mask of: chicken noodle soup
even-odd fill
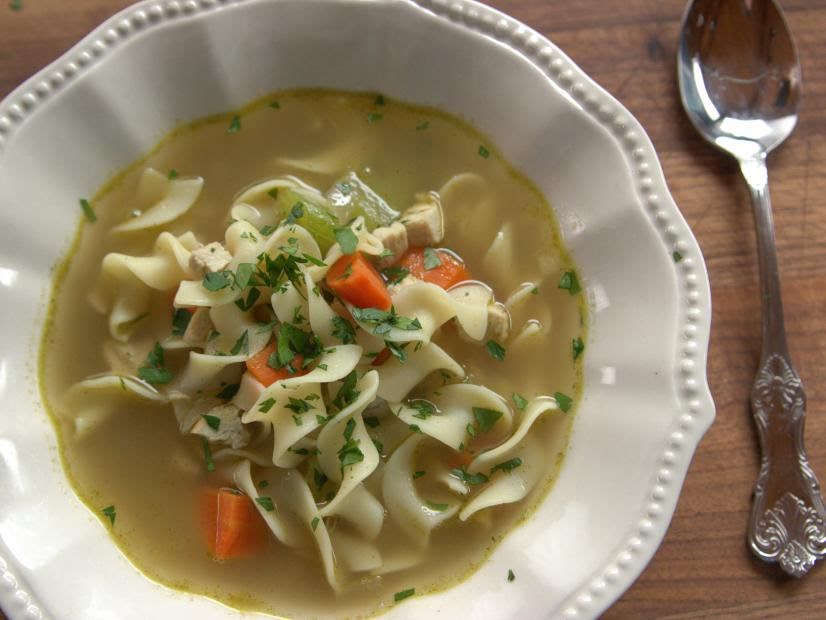
[[[178,129],[143,160],[128,168],[83,207],[87,222],[57,278],[41,359],[43,390],[59,432],[65,467],[78,493],[133,562],[150,577],[173,587],[207,595],[241,608],[301,617],[366,615],[457,582],[477,567],[497,541],[544,497],[560,465],[579,393],[585,307],[576,273],[563,247],[550,210],[537,190],[508,166],[486,139],[467,125],[437,110],[401,104],[375,95],[302,91],[281,93],[231,116],[212,118]]]

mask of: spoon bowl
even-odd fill
[[[793,368],[786,341],[766,160],[768,154],[791,134],[797,122],[801,87],[800,68],[792,35],[775,0],[694,0],[685,12],[678,57],[678,76],[682,102],[691,122],[705,139],[737,159],[750,192],[757,236],[763,322],[761,359],[751,394],[751,407],[757,428],[762,456],[748,531],[749,546],[758,558],[767,562],[778,562],[785,572],[798,578],[806,574],[816,562],[826,556],[826,513],[815,475],[809,464],[803,442],[806,398],[801,380]]]

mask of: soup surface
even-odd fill
[[[259,101],[237,114],[200,121],[175,131],[144,159],[127,168],[88,202],[78,242],[57,276],[41,357],[42,389],[58,430],[64,464],[77,492],[139,569],[162,584],[215,598],[232,606],[294,617],[361,617],[456,583],[471,573],[500,539],[546,495],[562,461],[580,385],[586,309],[572,264],[562,245],[552,213],[540,193],[504,161],[487,139],[466,124],[437,110],[400,104],[380,96],[323,91],[290,91]]]

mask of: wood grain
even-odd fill
[[[624,596],[605,614],[605,618],[793,618],[826,617],[826,568],[819,564],[805,580],[793,581],[750,557],[744,535],[759,457],[748,406],[748,394],[759,357],[760,336],[755,243],[746,192],[731,161],[714,151],[697,136],[680,109],[675,76],[675,53],[683,0],[494,0],[490,3],[548,36],[590,75],[625,104],[644,126],[658,151],[672,194],[698,238],[707,262],[713,293],[713,326],[708,370],[718,418],[695,454],[672,525],[651,564]],[[769,162],[791,353],[806,386],[808,398],[807,446],[814,469],[826,480],[826,202],[826,62],[826,5],[820,0],[785,0],[781,1],[798,43],[804,78],[803,114],[794,136]],[[0,96],[4,96],[35,71],[54,59],[105,18],[131,3],[125,0],[26,0],[22,12],[9,11],[4,0],[0,8]]]

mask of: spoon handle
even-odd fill
[[[803,440],[806,398],[801,380],[793,367],[787,348],[765,154],[739,161],[751,195],[757,235],[763,323],[763,337],[761,361],[751,393],[751,405],[758,432],[762,455],[760,471],[755,487],[748,536],[752,551],[765,562],[779,562],[784,572],[796,577],[804,576],[817,560],[826,556],[826,510],[820,495],[819,484],[808,462]]]

